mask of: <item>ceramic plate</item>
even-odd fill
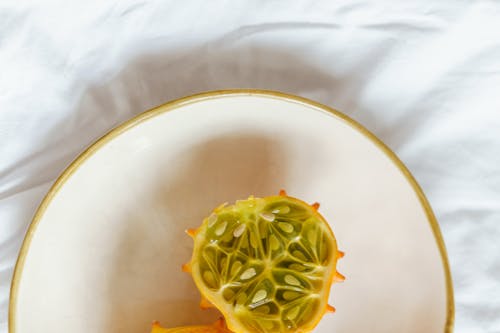
[[[292,195],[310,202],[320,201],[321,212],[331,224],[340,248],[347,254],[337,268],[347,277],[346,282],[332,286],[329,302],[337,308],[336,313],[324,317],[314,332],[416,332],[443,332],[452,329],[453,305],[451,283],[445,250],[436,221],[422,192],[408,171],[389,149],[365,129],[341,113],[304,99],[274,92],[237,90],[206,93],[175,101],[141,114],[103,137],[81,155],[62,175],[47,195],[37,212],[22,248],[13,283],[10,313],[10,333],[48,332],[55,333],[146,333],[154,319],[168,326],[209,323],[219,316],[215,310],[203,311],[198,308],[199,295],[189,275],[181,272],[180,266],[189,260],[193,241],[183,233],[186,228],[195,227],[217,205],[252,195],[263,196],[275,194],[282,188]]]

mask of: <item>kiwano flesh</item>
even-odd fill
[[[345,280],[343,276],[336,271],[336,261],[344,255],[338,250],[335,237],[327,222],[318,212],[319,204],[310,205],[281,191],[280,195],[261,198],[250,197],[246,200],[239,200],[233,205],[222,205],[215,209],[212,214],[205,219],[199,228],[186,231],[194,238],[194,247],[191,261],[183,266],[183,270],[191,273],[195,283],[202,295],[201,307],[216,307],[224,316],[228,327],[231,331],[239,333],[247,332],[264,333],[309,332],[316,326],[325,312],[333,312],[334,308],[327,304],[332,282]]]

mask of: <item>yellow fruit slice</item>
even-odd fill
[[[275,333],[280,332],[310,332],[317,324],[325,312],[335,309],[327,304],[331,283],[345,279],[336,269],[337,260],[344,254],[337,249],[336,240],[328,224],[318,212],[319,204],[310,205],[298,199],[287,196],[283,190],[280,195],[261,198],[250,197],[246,200],[237,201],[234,205],[223,205],[215,209],[211,215],[206,218],[198,229],[187,231],[194,239],[193,255],[190,262],[182,267],[186,271],[191,272],[195,283],[202,294],[201,307],[215,306],[224,315],[229,329],[236,333],[251,332]]]
[[[231,333],[227,328],[225,324],[223,319],[220,319],[212,325],[187,326],[171,328],[165,328],[161,327],[159,323],[155,321],[152,325],[151,333]]]

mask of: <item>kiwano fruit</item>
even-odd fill
[[[224,204],[215,209],[212,214],[205,219],[200,227],[186,231],[194,240],[194,247],[191,261],[183,266],[183,270],[191,273],[197,287],[202,295],[201,307],[216,307],[224,316],[228,327],[231,331],[239,333],[247,332],[266,333],[308,332],[314,328],[326,312],[333,312],[334,308],[327,303],[332,282],[345,280],[343,276],[336,271],[336,261],[344,255],[338,250],[335,237],[328,224],[318,212],[319,204],[315,203],[310,205],[281,191],[280,195],[261,198],[250,197],[246,200],[238,200],[233,206]]]
[[[158,322],[153,322],[152,327],[151,333],[231,333],[227,328],[223,319],[221,318],[212,325],[185,326],[181,327],[169,328],[162,328]]]

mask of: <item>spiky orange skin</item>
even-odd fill
[[[344,280],[343,276],[336,271],[336,262],[343,254],[338,251],[335,237],[327,222],[318,212],[319,204],[310,205],[298,199],[289,197],[282,191],[279,196],[241,200],[230,206],[221,205],[206,219],[198,229],[187,231],[194,239],[193,255],[190,262],[184,266],[183,270],[191,272],[195,282],[202,295],[201,307],[216,306],[222,313],[231,332],[272,333],[309,332],[316,326],[325,312],[333,312],[334,308],[327,304],[332,282]]]

